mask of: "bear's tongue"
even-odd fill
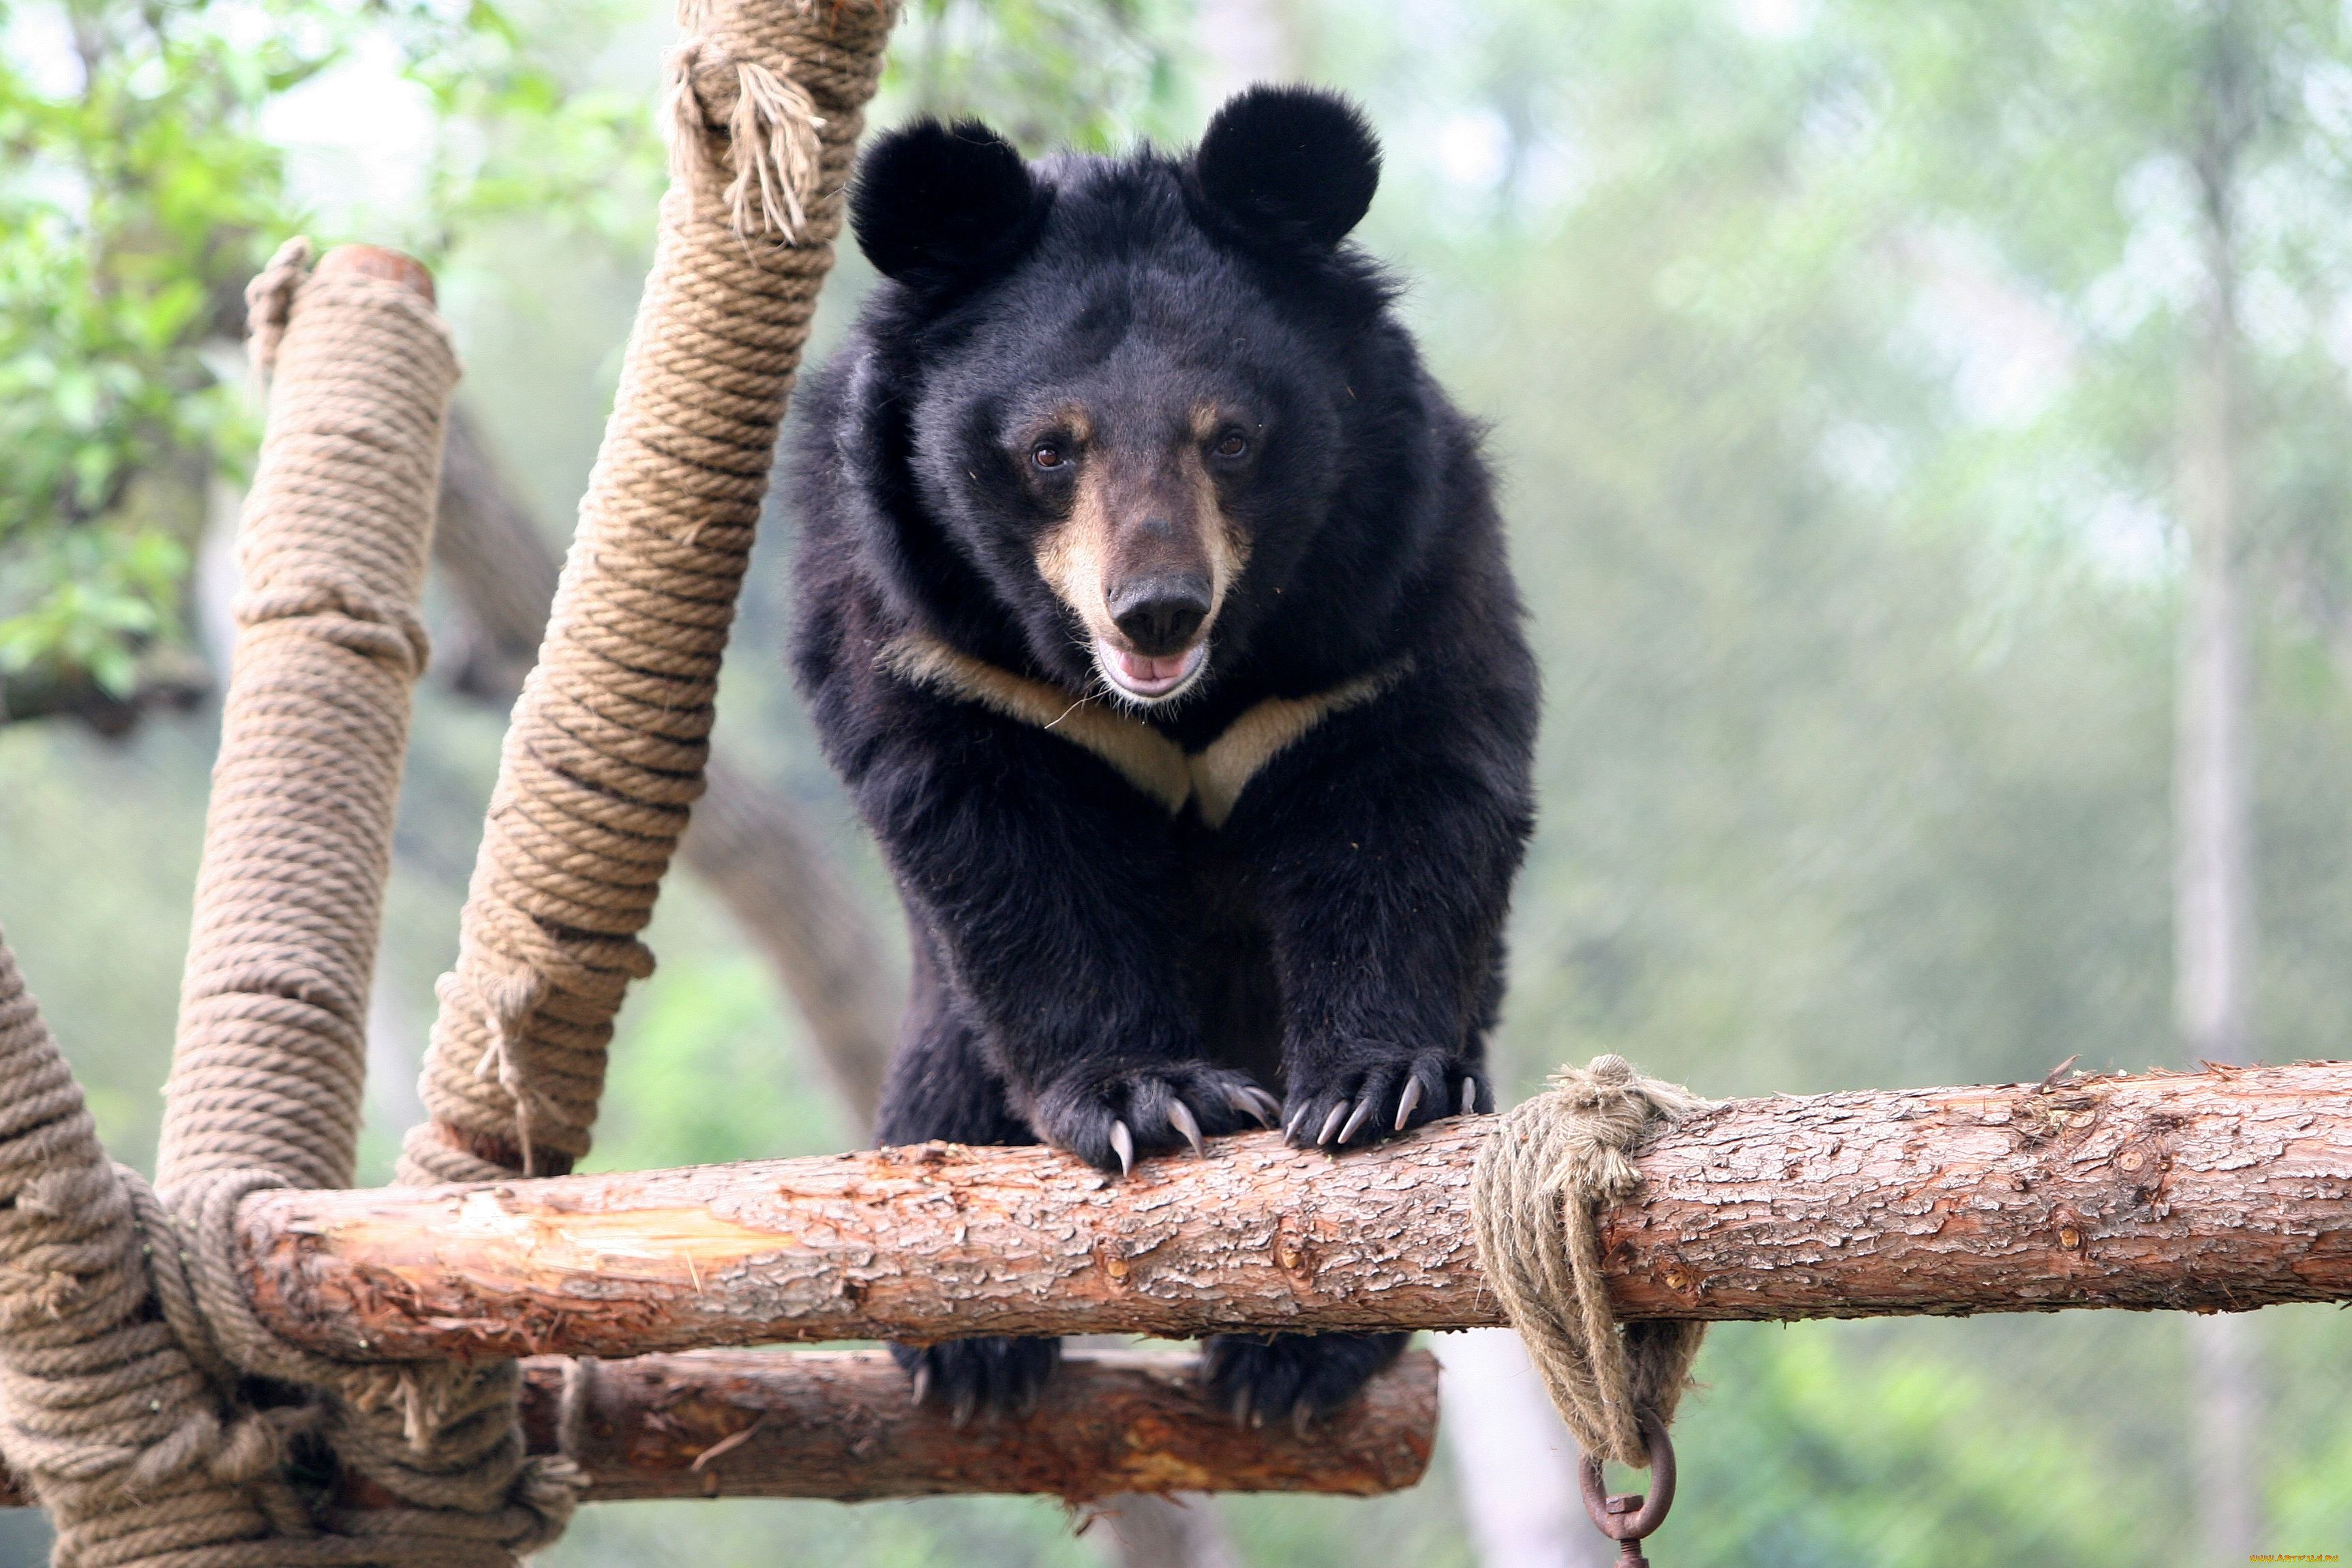
[[[1155,657],[1114,648],[1105,642],[1098,649],[1107,658],[1109,671],[1116,682],[1138,697],[1156,698],[1175,689],[1198,669],[1206,654],[1205,641],[1177,656]]]
[[[1183,655],[1158,658],[1120,651],[1118,658],[1121,672],[1131,684],[1141,686],[1160,685],[1180,679],[1187,670],[1192,657],[1189,650]]]

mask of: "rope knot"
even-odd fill
[[[1632,1153],[1654,1130],[1713,1106],[1683,1087],[1643,1077],[1620,1056],[1603,1055],[1583,1069],[1562,1068],[1544,1092],[1503,1115],[1480,1152],[1473,1177],[1473,1223],[1482,1267],[1571,1434],[1587,1454],[1641,1468],[1649,1461],[1642,1417],[1670,1425],[1706,1325],[1660,1320],[1618,1324],[1610,1307],[1598,1242],[1598,1207],[1634,1196],[1642,1182]]]
[[[113,1173],[129,1200],[148,1292],[161,1311],[163,1337],[187,1358],[203,1384],[153,1402],[160,1428],[111,1455],[119,1486],[136,1496],[193,1474],[239,1490],[281,1539],[318,1537],[325,1522],[370,1540],[368,1561],[404,1565],[503,1563],[552,1542],[562,1531],[577,1500],[580,1475],[566,1458],[529,1458],[514,1412],[518,1363],[376,1365],[339,1363],[278,1338],[252,1311],[235,1245],[237,1209],[248,1194],[291,1184],[270,1170],[209,1172],[160,1194],[135,1172],[117,1166]],[[405,1506],[334,1515],[332,1498],[303,1495],[284,1475],[289,1451],[299,1438],[322,1437],[346,1469],[377,1485]],[[256,1567],[289,1560],[258,1544],[245,1555]]]
[[[232,602],[232,617],[241,630],[272,622],[300,620],[309,623],[307,629],[324,640],[381,663],[405,681],[420,677],[429,658],[430,639],[423,622],[406,604],[386,595],[373,594],[356,583],[321,578],[243,591]]]
[[[726,205],[733,231],[745,239],[771,233],[785,245],[799,244],[817,194],[823,149],[819,132],[825,123],[810,95],[799,83],[755,61],[735,59],[708,38],[696,36],[671,52],[666,66],[666,110],[672,178],[702,201],[716,192]],[[720,191],[720,133],[731,175]]]

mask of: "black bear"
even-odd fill
[[[877,1127],[881,1142],[1049,1143],[1108,1169],[1257,1122],[1332,1150],[1490,1104],[1483,1047],[1500,998],[1502,924],[1531,824],[1530,771],[1538,689],[1476,433],[1426,374],[1379,268],[1343,241],[1371,203],[1381,155],[1360,115],[1328,94],[1260,87],[1224,105],[1191,156],[1063,157],[1032,165],[983,125],[922,122],[882,138],[865,157],[850,202],[856,237],[883,277],[845,344],[809,387],[794,455],[803,514],[795,567],[794,671],[828,753],[887,856],[911,925],[915,986]],[[1402,1346],[1403,1335],[1220,1335],[1204,1364],[1237,1419],[1309,1418],[1341,1405]],[[1057,1341],[973,1339],[900,1351],[918,1394],[955,1412],[1025,1409],[1059,1358]]]

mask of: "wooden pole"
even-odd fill
[[[1363,1396],[1307,1431],[1239,1428],[1199,1393],[1197,1356],[1178,1352],[1072,1352],[1030,1417],[956,1427],[943,1415],[911,1405],[905,1375],[885,1352],[713,1352],[596,1364],[571,1455],[589,1474],[591,1500],[736,1496],[821,1498],[851,1500],[971,1492],[1045,1494],[1077,1501],[1134,1491],[1286,1491],[1370,1496],[1416,1485],[1433,1449],[1437,1418],[1435,1361],[1426,1352],[1413,1352],[1369,1385]],[[535,1450],[555,1450],[564,1363],[531,1362],[523,1416]]]
[[[1469,1237],[1469,1171],[1492,1118],[1444,1121],[1387,1145],[1339,1156],[1285,1148],[1272,1133],[1220,1140],[1208,1158],[1154,1158],[1120,1181],[1048,1151],[933,1144],[830,1157],[420,1190],[257,1193],[240,1211],[239,1241],[256,1310],[278,1332],[325,1353],[369,1360],[558,1352],[614,1356],[716,1344],[1114,1331],[1185,1338],[1222,1329],[1448,1329],[1496,1323]],[[1603,1249],[1620,1315],[1724,1320],[2108,1308],[2221,1310],[2352,1297],[2352,1068],[2329,1063],[1980,1088],[1857,1092],[1735,1101],[1657,1137],[1641,1154],[1646,1192],[1603,1215]]]
[[[1371,1496],[1417,1485],[1435,1446],[1438,1372],[1430,1353],[1413,1352],[1371,1381],[1360,1397],[1300,1436],[1287,1426],[1243,1431],[1199,1395],[1197,1357],[1181,1352],[1073,1352],[1029,1418],[956,1428],[943,1416],[912,1407],[904,1375],[885,1352],[709,1352],[598,1363],[544,1357],[527,1362],[520,1415],[533,1454],[568,1453],[587,1474],[586,1501],[730,1497],[797,1497],[855,1500],[975,1492],[1046,1494],[1076,1503],[1134,1491],[1251,1491]],[[11,1478],[0,1474],[0,1508],[31,1503]]]

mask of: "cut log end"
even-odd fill
[[[421,296],[428,305],[437,303],[436,284],[431,272],[421,261],[396,250],[369,245],[349,244],[330,249],[317,263],[312,276],[322,279],[339,276],[364,276],[401,284]]]

